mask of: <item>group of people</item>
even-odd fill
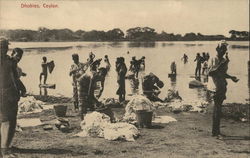
[[[202,73],[202,75],[207,75],[208,65],[208,61],[210,57],[209,53],[207,53],[203,52],[201,57],[200,53],[197,53],[196,57],[194,61],[195,62],[196,62],[195,76],[198,77],[200,77]],[[202,68],[202,72],[201,74],[201,70]]]
[[[1,69],[0,78],[0,96],[1,100],[0,111],[0,120],[1,154],[6,157],[12,155],[11,148],[11,143],[15,132],[18,106],[18,102],[21,96],[26,96],[26,89],[19,77],[27,75],[23,72],[19,66],[18,68],[18,63],[21,59],[23,54],[23,50],[19,48],[14,48],[11,56],[7,55],[9,42],[5,38],[0,39],[1,62],[0,71]],[[81,120],[83,119],[88,110],[93,111],[99,104],[98,98],[100,97],[104,89],[105,78],[111,67],[108,56],[106,54],[103,60],[106,66],[100,68],[101,59],[95,59],[95,55],[91,52],[86,63],[80,62],[78,54],[73,54],[72,57],[73,63],[70,68],[69,75],[72,76],[73,93],[74,105],[75,109],[80,111]],[[224,41],[219,44],[216,49],[217,55],[213,60],[211,67],[208,71],[208,75],[212,78],[215,86],[214,99],[214,110],[213,115],[212,136],[221,136],[220,128],[221,108],[223,101],[226,99],[227,83],[226,79],[230,79],[234,82],[238,82],[238,79],[234,76],[227,74],[229,59],[227,49],[227,43]],[[157,76],[151,73],[142,77],[142,86],[143,94],[150,100],[163,102],[158,96],[164,84]],[[125,89],[125,82],[127,71],[128,71],[126,66],[124,57],[120,57],[116,59],[115,68],[117,75],[118,90],[116,92],[119,97],[119,102],[121,103],[125,101],[126,92]],[[145,70],[145,56],[138,60],[133,56],[129,70],[133,72],[135,77],[138,78],[138,74],[140,70]],[[203,53],[201,57],[198,52],[195,61],[197,61],[196,73],[195,74],[200,76],[201,64],[209,60],[209,53]],[[44,83],[46,83],[46,77],[47,69],[45,72],[47,58],[43,58],[42,68],[44,70],[39,77],[45,76]],[[96,95],[96,90],[99,84],[99,91]]]
[[[91,52],[88,58],[86,63],[81,63],[79,60],[79,55],[77,54],[73,54],[72,57],[73,63],[70,68],[69,75],[72,76],[73,94],[73,99],[74,107],[76,111],[79,110],[81,119],[84,119],[84,115],[86,114],[88,110],[93,111],[94,111],[96,107],[98,107],[100,103],[99,103],[98,99],[102,94],[104,87],[105,78],[111,66],[107,55],[105,55],[104,60],[105,64],[106,62],[106,67],[100,67],[100,62],[101,64],[102,59],[96,59],[95,61],[95,55]],[[98,94],[95,93],[98,88],[99,90]],[[97,89],[98,84],[99,86]]]
[[[129,71],[133,72],[131,73],[134,74],[137,79],[138,77],[138,75],[140,71],[145,71],[145,56],[143,56],[139,59],[137,60],[135,56],[133,56],[131,62],[130,60],[130,64]]]

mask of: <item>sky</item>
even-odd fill
[[[229,30],[249,31],[249,0],[70,0],[59,0],[55,1],[43,0],[35,0],[31,1],[25,0],[0,0],[0,29],[29,29],[36,30],[42,26],[51,29],[57,29],[68,28],[74,31],[81,29],[86,31],[95,30],[102,30],[106,31],[115,28],[120,28],[125,32],[127,29],[135,27],[144,27],[146,26],[154,28],[159,33],[163,31],[168,33],[183,34],[190,32],[206,34],[206,35],[219,34],[228,35]],[[37,4],[42,8],[21,8],[21,4]],[[58,8],[48,9],[42,7],[44,3],[47,4],[54,4],[58,5]]]

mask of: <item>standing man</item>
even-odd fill
[[[217,55],[214,59],[210,69],[209,74],[211,76],[215,86],[214,105],[213,117],[212,132],[212,136],[216,136],[219,138],[221,138],[220,125],[222,102],[226,99],[227,83],[226,79],[230,79],[234,82],[238,82],[238,80],[235,76],[231,76],[227,74],[229,60],[227,50],[227,45],[228,45],[224,40],[216,47]],[[225,54],[225,58],[224,56]]]
[[[186,64],[188,61],[188,57],[184,52],[183,58],[182,56],[181,60],[184,60],[184,64]]]
[[[174,60],[171,64],[170,68],[171,70],[171,74],[175,74],[176,76],[176,71],[177,67],[176,69],[176,64]]]
[[[110,61],[109,60],[108,55],[105,55],[104,57],[104,61],[106,65],[106,70],[109,71],[111,67]]]
[[[89,64],[90,67],[93,62],[94,62],[95,54],[94,55],[91,51],[89,54],[89,58],[87,60],[88,64]]]
[[[72,57],[73,62],[74,62],[71,66],[70,70],[69,75],[72,76],[73,93],[73,98],[74,106],[75,110],[78,110],[79,109],[78,94],[77,83],[77,79],[80,75],[79,73],[80,71],[84,71],[85,72],[87,68],[86,64],[84,64],[80,62],[79,63],[79,58],[78,54],[73,54]]]
[[[121,104],[124,100],[125,101],[126,88],[125,85],[125,77],[127,72],[127,68],[125,64],[125,59],[122,57],[120,57],[116,62],[116,69],[118,76],[117,82],[119,86],[118,90],[117,90],[116,94],[119,95],[119,101]]]
[[[197,63],[195,71],[195,77],[196,77],[200,77],[201,71],[202,57],[201,58],[200,53],[197,53],[197,55],[194,61],[198,62]],[[198,72],[198,76],[197,75]]]
[[[16,64],[14,64],[13,60],[7,55],[8,47],[9,42],[6,39],[2,38],[0,40],[0,72],[0,135],[1,149],[1,153],[3,158],[8,157],[16,157],[12,153],[10,146],[15,133],[17,114],[18,106],[18,102],[20,97],[19,92],[17,85],[17,79],[18,81]]]
[[[17,69],[16,72],[17,70],[17,78],[18,76],[17,85],[18,89],[21,95],[21,96],[25,96],[26,94],[26,88],[22,81],[20,80],[21,76],[26,76],[26,72],[25,74],[20,67],[19,68],[18,64],[22,58],[23,54],[23,50],[20,48],[14,48],[12,52],[11,57],[13,61],[13,63]]]
[[[41,85],[42,75],[44,77],[44,81],[43,84],[46,84],[48,73],[48,67],[47,58],[44,56],[42,59],[43,61],[41,65],[42,69],[42,72],[40,74],[40,83]]]

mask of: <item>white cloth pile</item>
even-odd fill
[[[30,113],[41,112],[43,109],[42,105],[46,104],[45,103],[41,101],[37,100],[32,96],[26,96],[28,97],[24,97],[20,98],[19,102],[18,103],[18,113]]]
[[[169,106],[172,110],[173,111],[184,111],[188,112],[186,111],[197,112],[204,112],[204,108],[207,107],[208,103],[209,102],[197,100],[193,101],[183,101],[177,100],[175,101],[170,103]]]
[[[106,115],[102,113],[97,112],[87,113],[86,115],[81,123],[81,127],[82,131],[80,133],[76,134],[76,136],[83,137],[100,137],[104,138],[108,140],[115,140],[122,139],[128,141],[135,141],[134,138],[138,136],[139,132],[137,128],[133,125],[126,123],[111,123],[109,116]]]
[[[167,94],[167,98],[166,96],[165,101],[169,102],[175,100],[182,100],[181,96],[180,96],[178,91],[177,90],[169,89]]]
[[[175,122],[178,121],[174,118],[170,116],[158,116],[154,118],[153,123],[159,123],[166,124],[171,122]]]
[[[84,118],[84,119],[81,123],[81,128],[83,131],[78,134],[81,134],[77,136],[85,137],[87,136],[94,137],[104,137],[104,135],[103,131],[105,126],[107,126],[107,124],[111,123],[110,118],[110,117],[104,114],[97,112],[91,112],[93,113],[88,113]]]
[[[108,140],[122,140],[131,141],[135,141],[135,139],[133,139],[139,135],[139,131],[138,130],[134,125],[126,123],[121,122],[119,123],[114,123],[108,124],[108,126],[104,128],[104,138]]]
[[[140,95],[136,95],[134,96],[133,96],[126,106],[125,110],[125,114],[123,118],[125,121],[132,122],[136,120],[136,116],[135,112],[138,110],[154,111],[155,107],[154,109],[154,104],[148,99],[144,96]]]
[[[101,98],[101,104],[102,102],[105,106],[112,105],[118,105],[119,103],[120,102],[116,99],[112,98],[103,98],[102,100]]]

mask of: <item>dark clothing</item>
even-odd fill
[[[184,60],[184,64],[187,63],[188,59],[188,57],[185,53],[181,59],[182,60]]]
[[[201,67],[196,67],[195,72],[195,76],[197,76],[197,73],[199,77],[201,73]]]
[[[7,56],[2,57],[1,61],[0,70],[0,104],[0,122],[2,122],[11,121],[16,119],[18,106],[17,104],[20,97],[17,83],[18,78],[16,68],[16,66],[10,58],[10,57],[6,55]]]
[[[116,94],[119,95],[119,101],[121,102],[125,100],[126,89],[125,84],[125,77],[127,72],[127,68],[125,64],[126,63],[118,63],[117,66],[116,71],[117,69],[118,76],[117,80],[118,86],[119,86],[117,91]]]
[[[140,60],[132,60],[131,62],[130,69],[129,70],[133,72],[134,74],[135,72],[135,75],[137,78],[140,70],[141,63],[144,61]]]
[[[159,80],[160,79],[156,76],[148,75],[146,75],[143,80],[142,85],[143,93],[149,100],[153,101],[157,101],[164,102],[159,98],[158,97],[158,92],[156,92],[160,89],[156,86],[156,84]]]
[[[48,70],[47,66],[48,68],[48,63],[43,62],[41,65],[42,69],[41,75],[42,74],[43,75],[47,75],[48,71]]]
[[[78,94],[80,110],[80,115],[86,114],[88,109],[91,111],[95,110],[95,104],[96,106],[99,102],[95,96],[95,94],[96,84],[100,77],[99,78],[98,74],[94,73],[92,78],[90,75],[86,74],[82,75],[78,80],[78,84],[79,86],[78,90]]]
[[[197,76],[197,72],[199,77],[201,73],[201,65],[203,61],[203,58],[201,56],[197,56],[195,60],[193,60],[197,62],[197,63],[195,71],[195,76]]]
[[[22,74],[22,72],[21,68],[19,68],[17,64],[19,64],[15,61],[17,60],[14,60],[13,58],[11,59],[14,67],[16,67],[16,69],[15,73],[17,74],[16,77],[16,84],[18,91],[21,96],[25,94],[26,94],[26,88],[22,81],[21,82],[20,78]]]
[[[171,72],[172,74],[176,74],[176,64],[173,62],[172,61],[170,68],[171,68]]]

